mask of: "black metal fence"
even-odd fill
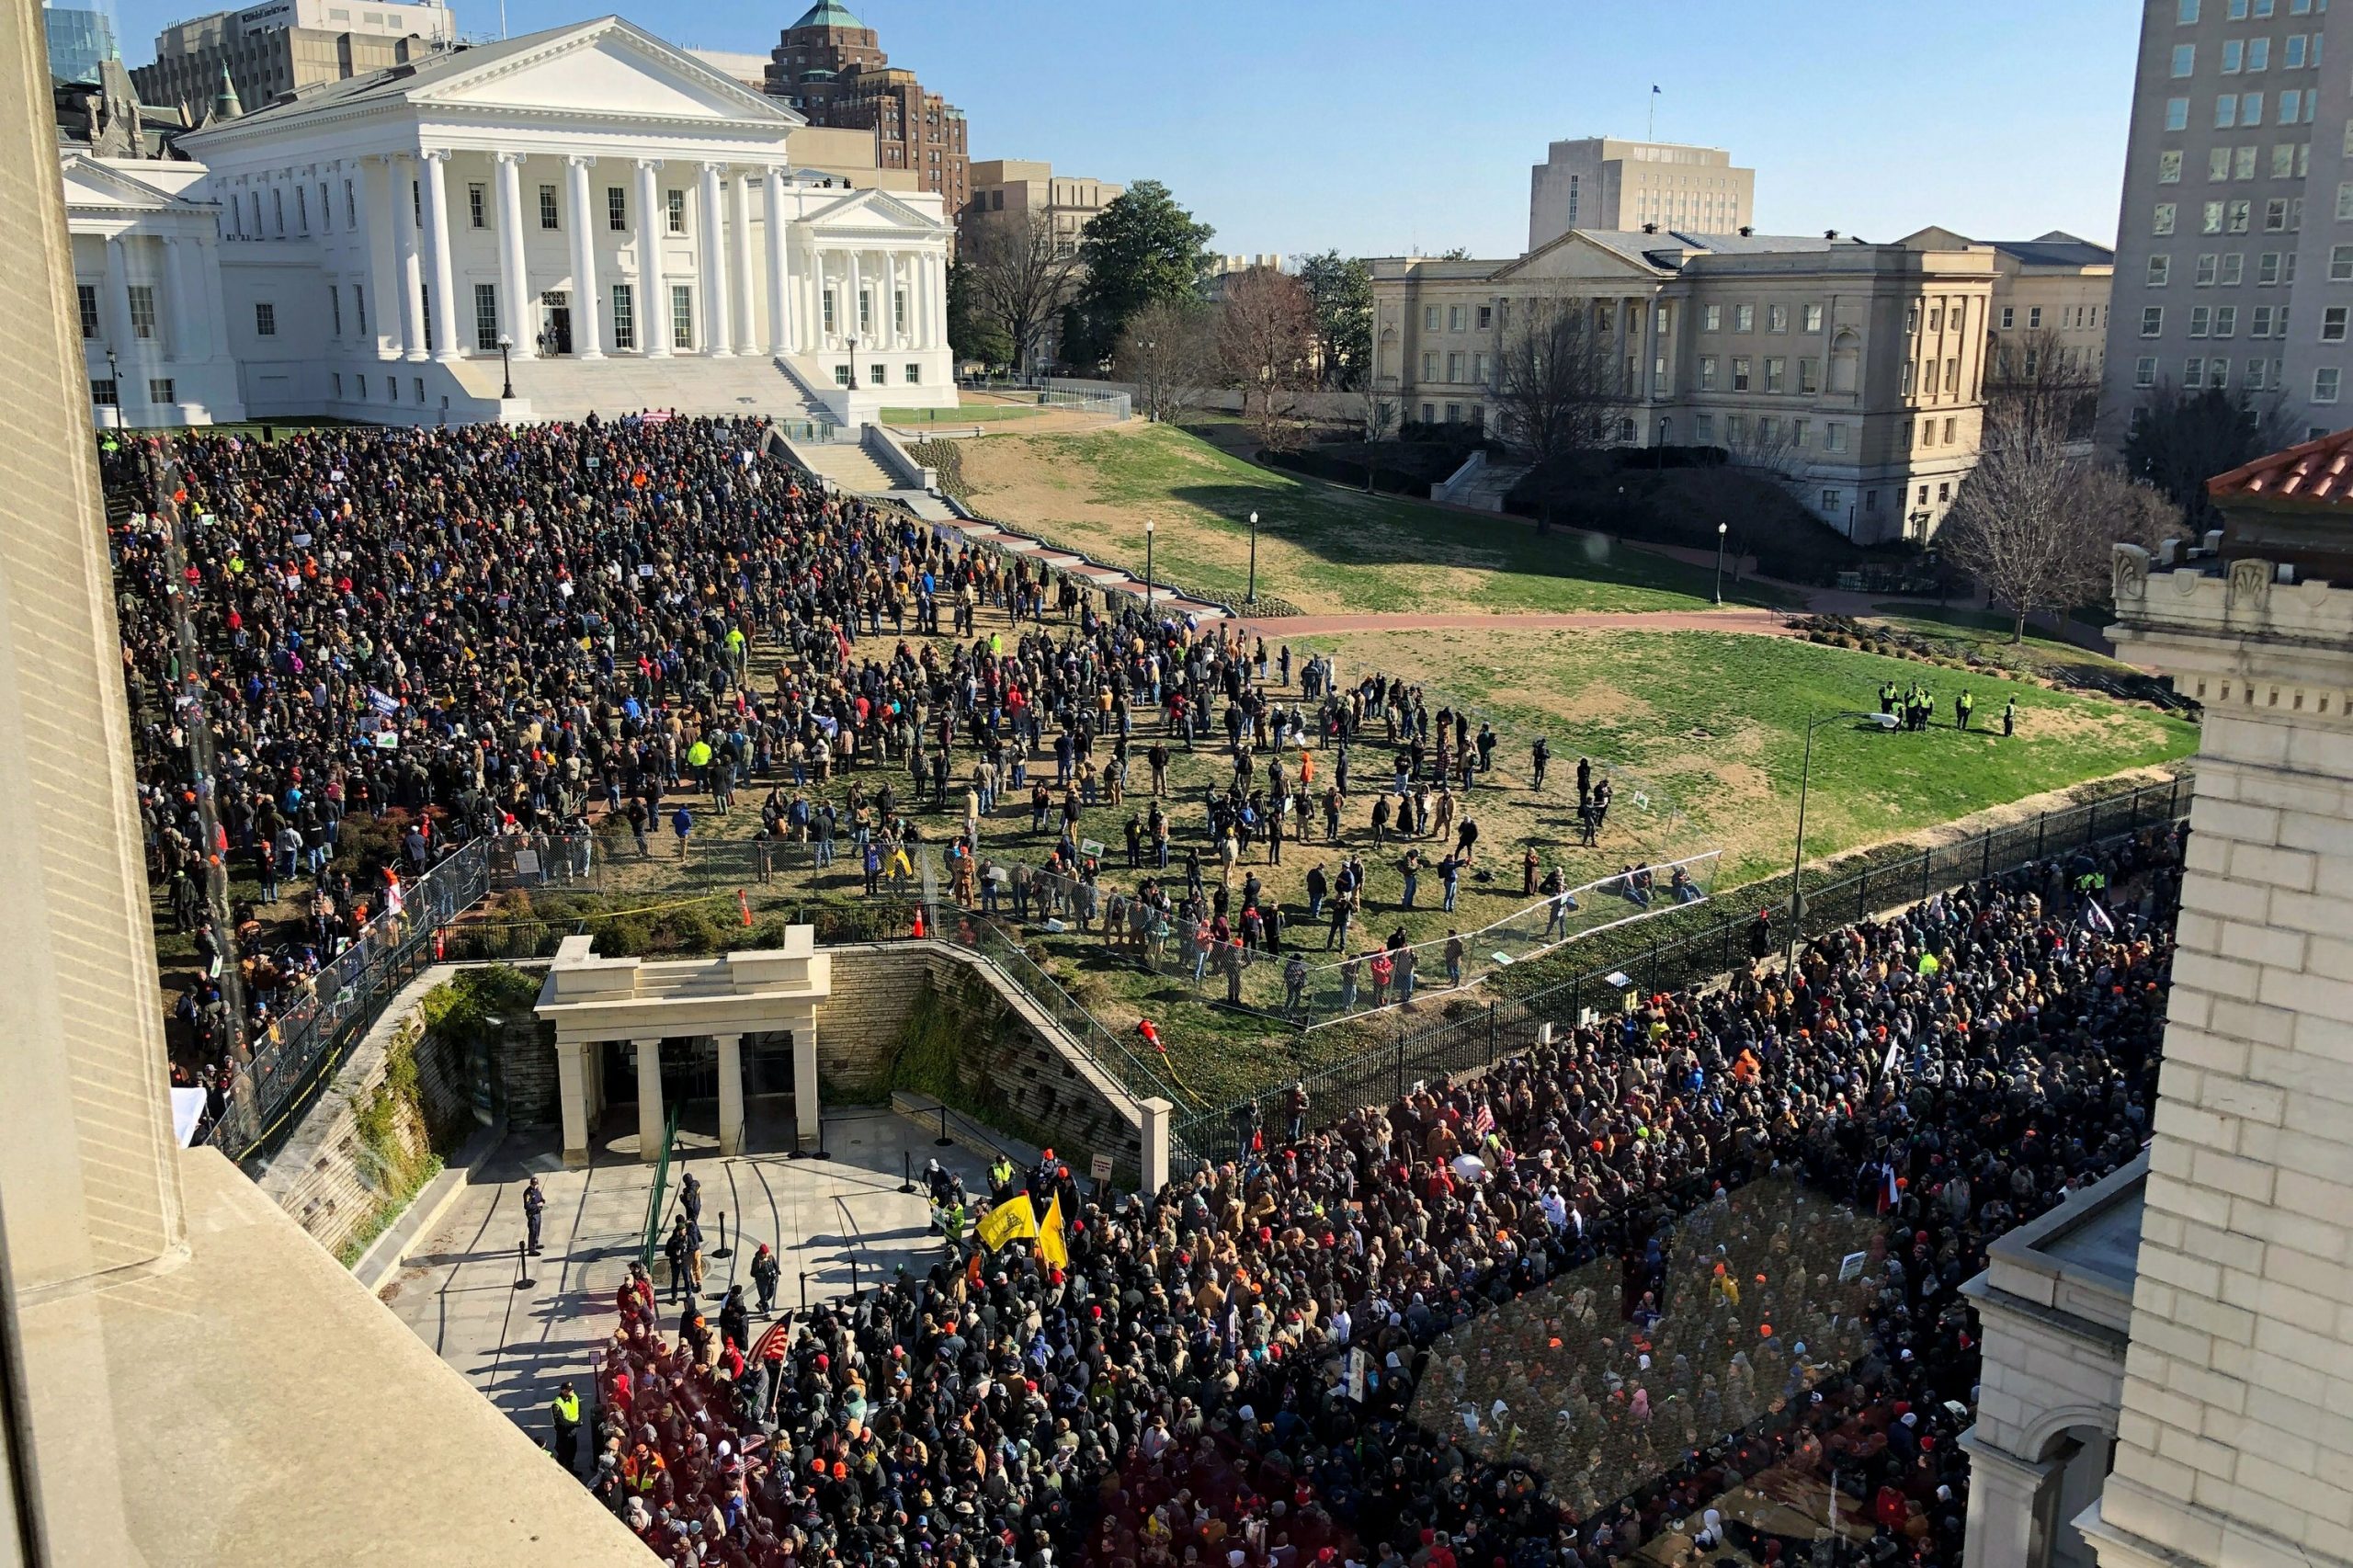
[[[244,1080],[202,1139],[242,1162],[280,1132],[290,1111],[347,1040],[369,1026],[395,992],[436,960],[436,936],[464,911],[482,900],[494,887],[494,840],[475,838],[404,887],[399,911],[387,910],[371,919],[355,940],[304,981],[301,994],[269,1021],[240,1072]]]
[[[1396,1100],[1418,1079],[1444,1079],[1483,1068],[1532,1045],[1541,1026],[1573,1027],[1589,1008],[1605,1012],[1622,1007],[1625,997],[1681,990],[1746,962],[1755,909],[1743,904],[1736,913],[1679,936],[1661,935],[1608,962],[1520,996],[1448,1001],[1438,1022],[1421,1025],[1302,1077],[1268,1084],[1248,1097],[1176,1117],[1171,1134],[1182,1150],[1199,1159],[1229,1158],[1246,1126],[1279,1119],[1291,1082],[1302,1083],[1311,1098],[1310,1121],[1320,1126],[1362,1105]],[[1802,881],[1796,920],[1799,942],[1972,881],[2018,869],[2183,818],[2194,781],[2186,775],[2117,796],[2052,812],[1833,878],[1812,874]],[[1790,940],[1787,881],[1773,894],[1775,952]]]

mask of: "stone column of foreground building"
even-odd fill
[[[2119,547],[2113,585],[2127,656],[2173,675],[2178,690],[2206,705],[2183,901],[2114,1467],[2098,1505],[2077,1521],[2107,1568],[2181,1568],[2181,1564],[2315,1565],[2353,1561],[2353,509],[2330,467],[2353,452],[2352,431],[2272,457],[2209,483],[2228,521],[2221,558],[2202,570],[2154,571],[2144,551]]]
[[[745,1119],[745,1099],[740,1034],[730,1033],[714,1036],[717,1050],[719,1116],[718,1145],[722,1155],[733,1155],[742,1152]]]

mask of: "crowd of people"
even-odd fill
[[[797,863],[862,870],[869,893],[909,891],[928,837],[966,907],[1105,922],[1142,956],[1240,992],[1244,969],[1325,922],[1324,945],[1382,965],[1403,937],[1363,929],[1370,910],[1362,854],[1345,856],[1326,894],[1285,908],[1251,869],[1293,846],[1369,835],[1384,877],[1392,853],[1409,909],[1421,876],[1447,911],[1482,848],[1473,805],[1499,746],[1495,731],[1395,675],[1343,680],[1333,660],[1120,604],[1037,564],[799,481],[753,419],[590,420],[580,425],[308,431],[271,440],[189,435],[171,446],[180,530],[158,504],[151,449],[126,443],[105,453],[108,486],[135,504],[110,539],[152,877],[198,958],[174,1030],[183,1071],[219,1069],[233,1028],[223,971],[233,956],[251,1039],[419,872],[477,835],[585,830],[592,821],[626,820],[636,854],[691,853],[698,805],[732,810],[740,785],[762,790],[759,864],[790,843]],[[1608,820],[1611,778],[1585,760],[1575,769],[1587,842]],[[1215,783],[1180,792],[1175,756],[1216,750]],[[185,694],[200,687],[215,756],[199,768]],[[214,892],[232,872],[259,883],[217,929]],[[1040,836],[1015,858],[1001,816]],[[219,825],[208,844],[199,796],[209,789]],[[1131,874],[1114,886],[1118,829]]]
[[[1673,1532],[1689,1562],[1728,1541],[1769,1562],[1814,1550],[1740,1503],[1777,1472],[1841,1486],[1838,1557],[1896,1568],[1946,1568],[1958,1561],[1969,1478],[1954,1438],[1970,1417],[1977,1355],[1959,1290],[1995,1237],[2128,1159],[2144,1143],[2154,1095],[2183,837],[2171,828],[1963,889],[1804,943],[1793,969],[1757,960],[1713,990],[1644,997],[1621,1017],[1563,1028],[1468,1082],[1428,1085],[1316,1127],[1305,1110],[1157,1192],[1087,1203],[1050,1157],[1020,1182],[1000,1170],[990,1204],[1026,1204],[1037,1240],[957,1248],[936,1266],[762,1335],[733,1296],[712,1322],[689,1296],[673,1332],[647,1278],[624,1287],[598,1380],[592,1487],[664,1560],[681,1566],[1102,1564],[1107,1568],[1601,1567]]]
[[[742,1297],[669,1319],[646,1279],[631,1284],[594,1397],[594,1487],[659,1554],[678,1564],[1020,1564],[1083,1559],[1121,1568],[1457,1568],[1613,1562],[1665,1530],[1781,1552],[1723,1499],[1776,1466],[1837,1474],[1857,1498],[1845,1528],[1879,1563],[1956,1561],[1974,1350],[1956,1291],[1994,1237],[2131,1155],[2147,1134],[2181,845],[2165,834],[1982,885],[1807,943],[1791,972],[1761,961],[1711,993],[1654,996],[1608,1024],[1566,1028],[1465,1085],[1432,1085],[1315,1128],[1304,1111],[1161,1192],[1092,1205],[1051,1161],[990,1198],[1071,1218],[1051,1242],[961,1245],[938,1267],[760,1338]],[[1406,681],[1097,599],[1071,580],[796,481],[748,419],[188,438],[177,446],[181,533],[137,511],[112,537],[152,872],[204,964],[179,1005],[191,1074],[222,1072],[228,1022],[210,895],[222,866],[244,865],[301,916],[267,940],[253,903],[232,912],[249,1026],[266,1021],[419,873],[472,836],[625,820],[640,854],[764,782],[760,835],[904,885],[927,837],[966,909],[1072,923],[1205,983],[1277,959],[1294,1006],[1304,947],[1332,953],[1345,1006],[1411,993],[1422,958],[1456,981],[1461,953],[1371,928],[1365,843],[1447,914],[1483,846],[1475,810],[1500,738]],[[1283,907],[1256,868],[1356,838],[1306,872],[1304,906]],[[1589,843],[1608,822],[1612,779],[1578,761],[1579,823]],[[1573,909],[1569,876],[1522,856],[1523,894]],[[1208,748],[1219,780],[1179,804],[1175,756]],[[182,694],[202,687],[216,756],[200,776]],[[118,491],[144,493],[139,450],[108,455]],[[1649,868],[1628,861],[1620,892],[1651,893]],[[1040,836],[1007,854],[998,816]],[[755,642],[781,656],[756,680]]]

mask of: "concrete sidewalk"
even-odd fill
[[[617,1324],[612,1301],[642,1244],[654,1167],[634,1158],[635,1131],[616,1116],[597,1136],[590,1167],[564,1170],[551,1131],[509,1137],[483,1165],[381,1296],[432,1349],[536,1438],[548,1440],[547,1405],[560,1381],[570,1377],[588,1397],[597,1351]],[[783,1115],[753,1113],[746,1143],[755,1152],[722,1159],[713,1133],[681,1127],[661,1230],[666,1235],[681,1172],[691,1170],[702,1185],[706,1267],[703,1310],[713,1320],[729,1285],[739,1282],[756,1302],[749,1269],[755,1246],[767,1242],[780,1256],[779,1306],[799,1306],[804,1286],[812,1302],[886,1280],[899,1266],[920,1274],[943,1256],[918,1179],[931,1157],[962,1176],[969,1190],[985,1194],[985,1160],[968,1146],[935,1147],[936,1130],[875,1107],[827,1112],[824,1126],[830,1160],[790,1158],[790,1127]],[[537,1174],[547,1196],[541,1255],[529,1260],[532,1285],[517,1287],[523,1183]],[[667,1264],[656,1255],[654,1274],[666,1309]],[[731,1256],[714,1259],[724,1211]],[[903,1168],[916,1174],[918,1192],[900,1193]]]

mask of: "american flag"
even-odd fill
[[[1472,1119],[1471,1128],[1475,1137],[1483,1137],[1495,1128],[1495,1118],[1490,1107],[1483,1104]]]
[[[666,423],[675,416],[670,410],[648,410],[640,415],[640,424],[657,425]]]
[[[758,1337],[746,1358],[755,1365],[770,1358],[782,1359],[790,1342],[792,1313],[788,1311]]]

